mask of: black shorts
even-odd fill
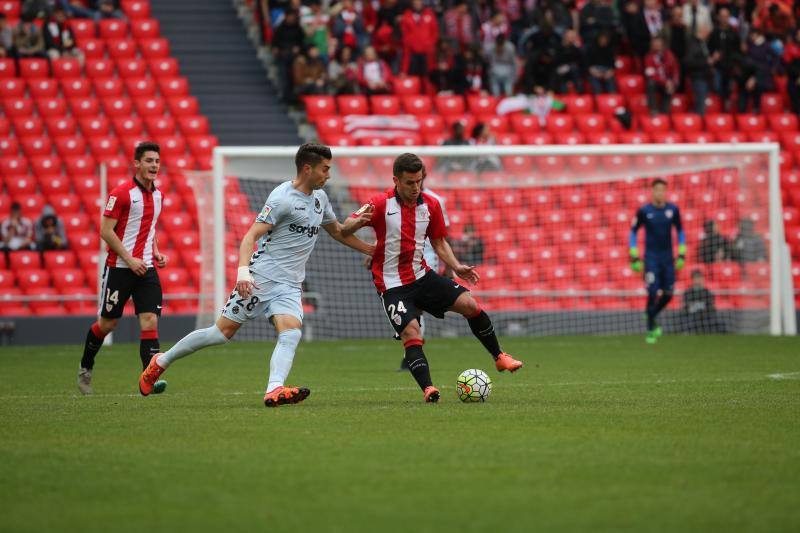
[[[385,311],[393,328],[399,335],[410,322],[420,317],[423,311],[428,313],[437,318],[443,318],[448,309],[454,304],[460,295],[469,290],[454,281],[439,275],[430,270],[426,275],[413,283],[399,287],[392,288],[384,292],[381,297]]]
[[[102,288],[102,298],[100,316],[104,318],[117,319],[122,316],[125,305],[130,297],[134,298],[135,314],[148,313],[154,313],[160,316],[162,305],[162,290],[158,274],[155,268],[151,267],[143,276],[135,275],[130,268],[111,267],[105,266]]]

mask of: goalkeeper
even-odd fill
[[[675,271],[683,268],[685,261],[686,244],[678,207],[666,201],[667,182],[659,178],[652,181],[652,202],[639,208],[633,221],[629,239],[631,267],[635,272],[642,272],[644,266],[644,278],[648,294],[646,308],[647,330],[646,342],[653,345],[662,333],[661,328],[657,326],[656,318],[672,299],[675,281]],[[637,232],[643,225],[645,229],[646,247],[643,264],[637,246]],[[672,229],[673,225],[677,231],[678,241],[678,255],[676,260],[673,255]]]

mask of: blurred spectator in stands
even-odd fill
[[[567,30],[574,29],[575,24],[571,10],[574,6],[573,2],[568,2],[561,0],[543,0],[536,2],[536,6],[531,15],[534,28],[540,27],[546,24],[552,25],[558,35],[563,35]]]
[[[328,58],[329,44],[329,29],[330,16],[322,9],[321,0],[310,0],[308,4],[301,7],[300,14],[300,25],[304,32],[306,37],[306,45],[315,47],[317,50],[317,54],[322,61],[326,63]]]
[[[594,46],[590,46],[586,54],[586,63],[588,66],[589,81],[593,94],[612,93],[616,93],[615,74],[615,51],[611,41],[611,36],[606,32],[601,32],[597,36]]]
[[[332,35],[337,38],[339,46],[346,46],[358,51],[362,50],[368,44],[369,36],[366,30],[363,19],[353,6],[353,0],[343,0],[331,8],[331,13],[334,17],[332,24]]]
[[[376,31],[382,24],[387,24],[395,30],[399,31],[400,23],[403,14],[403,10],[398,0],[383,0],[377,13],[376,20]]]
[[[739,228],[738,233],[735,237],[732,246],[732,259],[741,263],[763,261],[767,259],[766,246],[763,238],[754,231],[754,224],[752,220],[748,219],[742,219],[739,223]]]
[[[473,158],[463,157],[439,157],[437,161],[437,170],[447,172],[468,170],[474,162]],[[469,139],[465,138],[465,125],[460,121],[455,121],[451,127],[451,136],[442,143],[443,146],[467,146],[471,144]]]
[[[686,27],[683,22],[682,13],[682,6],[676,5],[671,10],[668,23],[664,29],[665,42],[668,44],[670,50],[679,62],[685,57],[686,43],[688,33]],[[679,88],[679,92],[682,91],[682,82]]]
[[[780,66],[779,56],[759,29],[753,28],[750,33],[743,68],[739,78],[739,112],[744,113],[747,109],[748,100],[752,99],[752,113],[760,113],[760,107],[761,95],[774,89],[773,75],[777,73]]]
[[[465,81],[463,67],[460,71],[455,68],[456,64],[456,56],[448,40],[443,39],[437,44],[437,49],[434,56],[435,60],[429,75],[429,80],[432,86],[437,93],[454,93],[457,88],[463,87]]]
[[[471,133],[472,141],[476,146],[485,145],[496,145],[495,138],[487,123],[479,122],[473,128]],[[494,155],[484,156],[482,155],[475,158],[474,170],[479,172],[488,171],[495,171],[502,170],[502,165],[498,156]]]
[[[787,3],[771,0],[760,0],[757,8],[753,11],[752,16],[753,26],[758,28],[763,32],[768,41],[776,41],[780,43],[788,35],[795,26],[795,21],[791,10],[791,6]]]
[[[53,207],[49,205],[44,205],[41,215],[35,226],[35,237],[38,248],[42,251],[53,250],[62,250],[67,248],[67,240],[64,225],[57,215]]]
[[[443,142],[443,146],[455,146],[468,145],[470,144],[469,140],[465,137],[465,127],[463,123],[459,120],[454,122],[451,127],[451,136]]]
[[[643,12],[637,0],[627,0],[620,16],[622,27],[627,38],[628,44],[633,55],[635,68],[634,70],[639,71],[650,48],[652,37]]]
[[[9,26],[5,13],[0,13],[0,58],[4,57],[8,57],[12,55],[14,43],[14,30]]]
[[[530,94],[553,91],[556,87],[557,83],[556,65],[555,60],[556,50],[552,48],[547,48],[536,50],[529,54],[528,59],[524,67],[522,81],[522,89],[524,93]]]
[[[698,245],[697,256],[700,262],[708,264],[725,260],[730,258],[730,243],[724,236],[719,233],[716,222],[710,219],[703,222],[703,234]]]
[[[707,34],[713,30],[713,26],[710,8],[699,0],[686,0],[682,8],[682,17],[683,23],[686,28],[689,35],[695,35],[698,30],[702,30]]]
[[[692,283],[690,288],[686,290],[683,296],[683,305],[680,318],[681,326],[679,330],[692,333],[724,333],[728,330],[725,324],[718,315],[715,306],[715,296],[705,286],[702,270],[696,269],[691,273]]]
[[[545,49],[557,50],[561,43],[562,38],[557,34],[552,24],[548,23],[544,24],[535,28],[535,31],[526,32],[522,37],[518,45],[518,52],[520,56],[528,57],[532,54],[536,54]]]
[[[2,222],[0,226],[0,235],[2,238],[2,246],[5,251],[29,250],[34,248],[34,240],[33,225],[30,220],[22,215],[21,206],[18,202],[12,202],[10,210],[9,218]]]
[[[584,91],[583,82],[583,53],[580,44],[578,34],[575,30],[569,29],[564,34],[562,44],[556,55],[556,89],[560,94],[564,94],[570,91],[581,93]]]
[[[584,43],[595,43],[600,35],[604,33],[608,35],[612,34],[617,26],[613,9],[610,0],[589,0],[580,11],[579,20],[579,30],[581,38]]]
[[[87,3],[82,0],[60,0],[60,4],[71,18],[94,18],[96,13],[94,9],[87,7]],[[96,5],[95,1],[92,5]]]
[[[452,7],[447,10],[444,14],[443,21],[444,35],[448,39],[455,50],[464,50],[476,41],[477,28],[474,27],[473,20],[465,0],[456,0]]]
[[[686,55],[684,59],[684,76],[689,80],[694,100],[694,112],[702,116],[705,114],[705,105],[713,75],[711,58],[707,44],[709,30],[704,26],[700,26],[695,33],[689,37],[686,47]]]
[[[503,12],[497,12],[493,13],[492,17],[481,25],[481,33],[483,49],[488,52],[489,49],[494,47],[498,36],[502,35],[507,38],[510,34],[510,27]]]
[[[372,35],[371,43],[378,56],[389,65],[394,75],[400,72],[400,63],[401,55],[399,51],[401,47],[400,42],[397,36],[398,31],[391,25],[385,22],[380,21],[376,30]]]
[[[672,96],[677,91],[680,75],[680,68],[677,60],[670,50],[665,49],[664,40],[660,37],[654,37],[644,61],[644,75],[646,83],[647,103],[651,114],[668,113]]]
[[[709,38],[708,46],[714,71],[714,87],[723,103],[723,111],[727,112],[731,92],[733,64],[740,55],[741,47],[741,41],[737,32],[730,24],[731,14],[727,8],[721,8],[718,13],[717,23]]]
[[[457,94],[479,94],[484,92],[485,86],[484,78],[486,73],[486,67],[478,44],[474,44],[466,47],[461,54],[455,56],[454,60],[452,76],[453,91]]]
[[[458,238],[451,241],[451,243],[454,253],[464,264],[473,265],[481,265],[484,261],[484,244],[481,238],[476,235],[474,226],[471,224],[466,224],[462,235]]]
[[[331,92],[336,95],[345,94],[357,94],[359,91],[359,66],[353,58],[353,49],[347,45],[338,50],[336,57],[329,62],[328,67],[328,75]],[[366,50],[372,50],[369,46]]]
[[[665,26],[665,15],[662,8],[660,0],[644,0],[643,12],[643,17],[647,26],[650,37],[662,36]]]
[[[387,94],[391,92],[392,86],[392,76],[391,71],[387,64],[379,58],[373,47],[368,46],[358,64],[358,80],[361,88],[366,95],[379,94]]]
[[[488,76],[491,93],[496,96],[509,96],[513,94],[513,89],[517,76],[517,63],[515,51],[513,44],[508,41],[506,35],[500,33],[496,37],[493,43],[485,49],[488,63]]]
[[[48,54],[51,59],[57,59],[61,57],[74,57],[83,62],[83,54],[76,44],[75,38],[69,25],[65,11],[60,7],[56,7],[51,18],[47,22],[44,27],[44,32],[45,44]]]
[[[800,29],[798,29],[787,43],[784,49],[783,58],[784,65],[787,75],[787,90],[791,105],[792,111],[796,114],[800,114]]]
[[[327,78],[325,66],[320,57],[318,49],[314,46],[311,46],[306,53],[297,56],[293,64],[293,85],[296,96],[327,93]]]
[[[122,10],[121,11],[119,0],[98,0],[96,3],[96,11],[94,17],[96,21],[107,19],[117,19],[126,20],[126,18]]]
[[[532,3],[528,0],[495,0],[492,2],[494,10],[504,13],[511,29],[509,40],[516,43],[518,40],[527,24],[526,17],[526,5]]]
[[[402,71],[408,75],[427,76],[431,68],[439,39],[439,25],[435,14],[432,9],[423,7],[423,0],[412,0],[410,9],[406,10],[401,19],[401,35],[403,52],[402,65]]]
[[[21,8],[21,16],[33,19],[45,19],[51,16],[56,3],[56,0],[23,0]]]
[[[14,49],[18,58],[30,58],[35,57],[48,58],[45,48],[43,35],[36,24],[29,18],[23,18],[14,31]]]
[[[297,11],[289,10],[285,14],[282,20],[275,30],[272,37],[272,52],[276,62],[280,79],[283,99],[288,103],[294,101],[292,66],[293,61],[302,52],[305,35],[299,24],[299,19]]]

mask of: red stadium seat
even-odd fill
[[[505,146],[508,145],[516,145],[520,143],[520,138],[518,134],[514,133],[497,133],[495,136],[495,141],[497,145]]]
[[[138,116],[147,116],[164,115],[166,108],[166,104],[162,98],[155,96],[147,96],[145,97],[139,97],[134,100],[134,102]]]
[[[96,166],[94,159],[88,155],[83,155],[81,156],[74,156],[65,158],[64,162],[67,172],[70,176],[81,176],[94,173]]]
[[[185,77],[177,76],[171,77],[167,75],[156,80],[158,86],[162,96],[165,98],[176,96],[189,96],[189,85],[187,80]]]
[[[158,21],[153,19],[137,19],[130,21],[130,30],[134,38],[139,39],[158,38],[160,35],[160,26]]]
[[[440,114],[448,116],[457,115],[462,115],[465,111],[464,100],[462,96],[458,95],[437,95],[434,99],[434,104],[436,109]]]
[[[186,141],[182,136],[174,135],[169,135],[156,138],[161,148],[161,153],[163,157],[182,155],[186,153]]]
[[[71,136],[77,134],[77,123],[74,118],[70,116],[64,117],[47,117],[45,121],[47,128],[49,134],[55,138],[66,136]]]
[[[566,112],[572,115],[582,115],[594,113],[594,102],[591,95],[565,95],[558,98],[566,105]]]
[[[67,234],[70,246],[74,250],[76,250],[80,255],[81,251],[97,254],[100,247],[100,240],[98,235],[92,232],[88,232],[83,230],[75,230]]]
[[[179,248],[184,248],[195,249],[199,248],[199,240],[198,235],[196,231],[182,231],[172,233],[173,240]]]
[[[106,136],[97,136],[89,138],[90,151],[95,158],[99,160],[107,156],[113,156],[118,154],[120,150],[119,142],[115,136],[108,135]]]
[[[117,135],[126,136],[143,135],[144,131],[143,121],[137,116],[122,116],[113,118],[112,121],[113,128]]]
[[[20,145],[23,152],[29,159],[36,156],[42,156],[49,155],[52,150],[52,144],[49,137],[45,136],[29,136],[21,138]]]
[[[122,59],[117,62],[117,69],[121,77],[126,79],[135,78],[141,78],[147,75],[147,63],[142,59]]]
[[[510,127],[507,116],[489,115],[481,115],[476,117],[476,122],[485,124],[493,134],[500,134],[507,133]]]
[[[56,289],[62,290],[71,287],[82,287],[86,282],[86,277],[83,270],[72,267],[54,267],[48,269],[51,274],[53,284]]]
[[[397,115],[400,111],[400,101],[396,96],[390,95],[374,95],[369,97],[371,113],[378,115]]]
[[[98,27],[98,36],[106,40],[113,39],[121,39],[127,37],[128,31],[127,23],[123,20],[114,18],[115,19],[108,19],[100,20],[97,25]]]
[[[88,137],[100,135],[107,135],[110,130],[110,121],[104,116],[89,115],[78,119],[78,121],[80,128],[84,135]]]
[[[82,42],[81,47],[84,53],[85,59],[90,60],[95,60],[104,59],[106,55],[106,43],[101,39],[93,39],[86,39]]]
[[[177,121],[182,134],[187,136],[196,135],[200,135],[209,133],[208,120],[203,116],[187,116],[183,117],[179,117]]]
[[[670,123],[668,117],[663,115],[657,115],[655,116],[640,116],[638,119],[643,131],[647,133],[662,132],[666,132],[670,130]]]
[[[16,287],[15,281],[15,277],[12,271],[4,269],[0,269],[0,288],[5,294],[7,290]]]
[[[620,94],[628,96],[630,95],[643,94],[644,92],[644,80],[642,76],[638,75],[619,75],[617,79]]]
[[[139,41],[139,45],[142,56],[147,59],[166,58],[170,56],[170,50],[169,43],[166,39],[160,38],[156,38],[152,39],[143,39]]]
[[[531,115],[515,114],[511,116],[511,127],[512,131],[521,135],[539,132],[541,129],[538,118]]]
[[[157,58],[149,60],[149,69],[152,75],[157,78],[164,77],[168,77],[173,78],[179,75],[179,67],[176,58]]]
[[[741,114],[736,116],[736,121],[737,127],[740,131],[755,132],[764,130],[766,126],[766,121],[763,115]]]
[[[444,122],[441,116],[437,115],[424,115],[426,116],[419,116],[420,128],[421,133],[426,134],[438,134],[443,132],[444,126]]]
[[[57,156],[44,155],[42,156],[29,157],[29,163],[31,168],[36,176],[52,175],[61,171],[61,159]]]
[[[122,82],[119,78],[113,77],[108,77],[106,78],[95,78],[93,81],[95,94],[102,99],[102,98],[113,97],[122,97],[124,94],[124,87]]]
[[[683,135],[683,141],[687,143],[705,144],[714,142],[715,138],[714,138],[713,134],[703,131],[698,132],[688,132]]]
[[[618,138],[619,142],[626,144],[643,144],[651,142],[650,135],[646,133],[629,131],[625,131],[618,134]]]
[[[761,106],[760,110],[762,114],[767,115],[778,113],[782,113],[784,110],[783,96],[780,94],[772,93],[761,94]]]
[[[175,120],[170,116],[166,115],[162,116],[145,117],[144,122],[146,124],[147,130],[151,135],[158,136],[173,135],[175,131],[176,125]]]
[[[92,19],[82,18],[74,18],[69,20],[71,30],[79,45],[83,46],[83,40],[89,38],[94,38],[97,34],[96,26]]]
[[[13,136],[4,136],[0,138],[0,156],[14,156],[18,154],[19,148],[19,143],[17,137]]]
[[[113,61],[106,59],[87,59],[84,67],[87,77],[92,79],[101,78],[108,78],[113,76],[115,71]]]
[[[418,77],[414,76],[402,76],[394,79],[394,93],[401,96],[408,95],[415,95],[420,93],[420,81]]]
[[[405,112],[415,115],[427,115],[431,113],[433,108],[433,104],[431,98],[425,95],[408,95],[402,97],[402,107]]]
[[[752,132],[747,134],[747,138],[752,142],[769,143],[776,142],[780,142],[780,136],[778,132],[772,131],[763,131],[761,132]]]
[[[605,117],[599,114],[581,114],[575,116],[575,121],[578,131],[579,131],[585,134],[604,133],[607,129]]]
[[[7,78],[0,80],[0,99],[17,98],[21,98],[25,96],[26,90],[26,85],[23,79],[17,78]]]
[[[557,144],[573,145],[580,144],[585,144],[586,140],[584,134],[577,132],[563,132],[554,134],[554,139]]]
[[[69,99],[79,97],[90,97],[92,94],[92,86],[90,80],[82,78],[69,78],[60,80],[61,90],[64,96]]]
[[[671,97],[670,102],[670,113],[673,114],[686,113],[688,110],[688,98],[686,95],[676,94]]]
[[[683,138],[681,134],[673,131],[659,131],[652,133],[651,138],[654,143],[663,144],[674,144],[683,142]]]
[[[48,60],[37,58],[24,58],[19,60],[19,71],[20,77],[27,79],[44,78],[49,77],[49,71],[50,69]]]
[[[68,115],[68,106],[65,99],[55,97],[57,98],[41,98],[37,99],[36,104],[40,116],[45,117],[62,117]]]
[[[71,191],[71,182],[67,178],[62,176],[59,173],[51,176],[44,176],[39,182],[39,187],[42,193],[49,197],[56,195],[68,193]]]
[[[497,100],[495,97],[487,95],[467,95],[467,102],[469,112],[475,115],[494,115],[497,105]]]
[[[175,97],[167,99],[167,104],[172,115],[176,117],[185,116],[195,116],[199,114],[199,106],[196,98],[189,96],[185,97]]]
[[[34,113],[34,102],[29,98],[25,98],[22,97],[18,98],[7,98],[3,100],[3,109],[6,115],[11,118],[22,117],[31,117]]]
[[[80,77],[81,73],[81,67],[80,62],[77,58],[69,57],[63,57],[51,61],[53,76],[60,80]]]
[[[7,193],[15,197],[22,195],[34,194],[37,190],[37,180],[31,176],[18,175],[13,177],[14,178],[5,180]]]
[[[121,8],[130,20],[145,20],[149,18],[150,14],[150,4],[149,0],[121,0]]]
[[[14,59],[8,58],[0,58],[0,79],[12,78],[16,77],[17,71]]]
[[[74,252],[70,250],[66,250],[62,251],[45,251],[43,254],[43,259],[44,269],[51,270],[59,268],[67,268],[69,269],[78,267],[77,258]]]
[[[777,113],[768,116],[769,129],[774,132],[793,132],[798,130],[798,120],[795,115],[788,113]]]
[[[11,176],[23,176],[27,174],[28,170],[27,158],[15,156],[10,157],[4,157],[0,158],[0,174],[6,179]]]
[[[617,134],[609,132],[601,132],[599,133],[592,133],[586,135],[586,139],[589,144],[601,144],[599,145],[617,144],[619,141]]]
[[[681,133],[702,131],[703,127],[702,117],[696,114],[684,113],[681,113],[672,115],[672,123],[674,130]]]
[[[368,105],[367,98],[362,95],[341,95],[336,97],[337,106],[341,115],[352,115],[350,114],[364,115],[368,114]]]
[[[69,99],[69,105],[73,116],[77,118],[90,117],[97,117],[100,113],[100,101],[92,97],[74,97]]]
[[[546,128],[549,133],[555,134],[572,132],[574,129],[574,123],[575,121],[571,115],[552,115],[552,114],[547,117]]]
[[[111,39],[107,41],[107,49],[109,57],[115,60],[135,58],[138,52],[136,42],[132,39]]]
[[[13,251],[9,253],[8,260],[8,265],[10,269],[19,272],[25,270],[35,270],[41,268],[40,252],[30,251]]]
[[[336,102],[332,96],[305,96],[303,99],[308,117],[310,122],[315,122],[318,117],[334,115],[337,113]]]
[[[59,88],[57,80],[50,78],[44,78],[42,79],[36,79],[28,80],[28,91],[30,95],[35,98],[54,97],[58,96]]]

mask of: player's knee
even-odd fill
[[[668,300],[672,299],[673,297],[673,291],[663,291],[662,296],[663,299]]]
[[[292,328],[281,331],[278,336],[279,342],[283,344],[292,348],[296,348],[299,344],[302,337],[302,333],[301,329],[297,328]]]
[[[158,326],[158,318],[156,314],[152,313],[144,313],[139,316],[140,326],[142,331],[156,330]]]
[[[118,319],[111,319],[107,318],[99,317],[97,321],[97,324],[102,333],[107,334],[113,331],[116,327],[118,323]]]
[[[406,326],[401,334],[401,340],[404,342],[415,339],[422,339],[422,334],[421,329],[418,322],[415,319]]]
[[[471,318],[476,316],[480,311],[480,307],[476,301],[467,293],[463,293],[459,298],[460,302],[456,301],[459,306],[459,312],[466,318]]]

